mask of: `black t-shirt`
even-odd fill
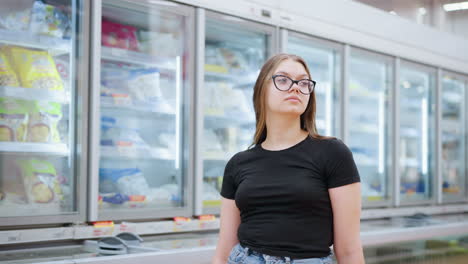
[[[328,189],[361,181],[350,149],[340,139],[317,139],[308,137],[299,143],[287,149],[276,151],[265,150],[259,144],[248,150],[238,153],[231,158],[226,166],[222,186],[221,195],[228,199],[234,199],[237,206],[240,210],[241,221],[238,231],[238,238],[242,246],[246,246],[258,252],[274,256],[287,256],[293,258],[316,258],[325,257],[330,254],[330,247],[333,243],[333,214]]]

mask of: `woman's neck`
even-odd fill
[[[300,117],[282,116],[275,116],[271,118],[267,118],[266,122],[267,130],[267,135],[265,140],[261,146],[267,149],[274,150],[284,149],[292,146],[298,143],[304,139],[308,133],[300,128]]]

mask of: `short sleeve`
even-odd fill
[[[329,141],[329,146],[327,149],[326,175],[328,188],[333,188],[338,187],[357,182],[360,182],[360,176],[351,151],[341,140],[337,139],[333,139]]]
[[[237,169],[236,162],[235,160],[236,156],[233,156],[228,162],[225,168],[224,173],[222,184],[221,192],[221,196],[228,199],[234,200],[236,191],[237,191],[237,185],[235,179]]]

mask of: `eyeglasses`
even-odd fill
[[[299,87],[299,91],[303,94],[307,95],[312,93],[315,87],[316,83],[315,81],[309,79],[293,80],[287,76],[281,75],[273,75],[272,78],[275,86],[278,90],[283,91],[287,91],[295,84]]]

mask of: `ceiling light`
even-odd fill
[[[393,15],[397,15],[398,14],[394,11],[390,11],[389,13]]]
[[[460,3],[456,3],[444,4],[443,7],[446,12],[456,11],[460,10],[464,10],[468,9],[468,2],[458,2]]]

